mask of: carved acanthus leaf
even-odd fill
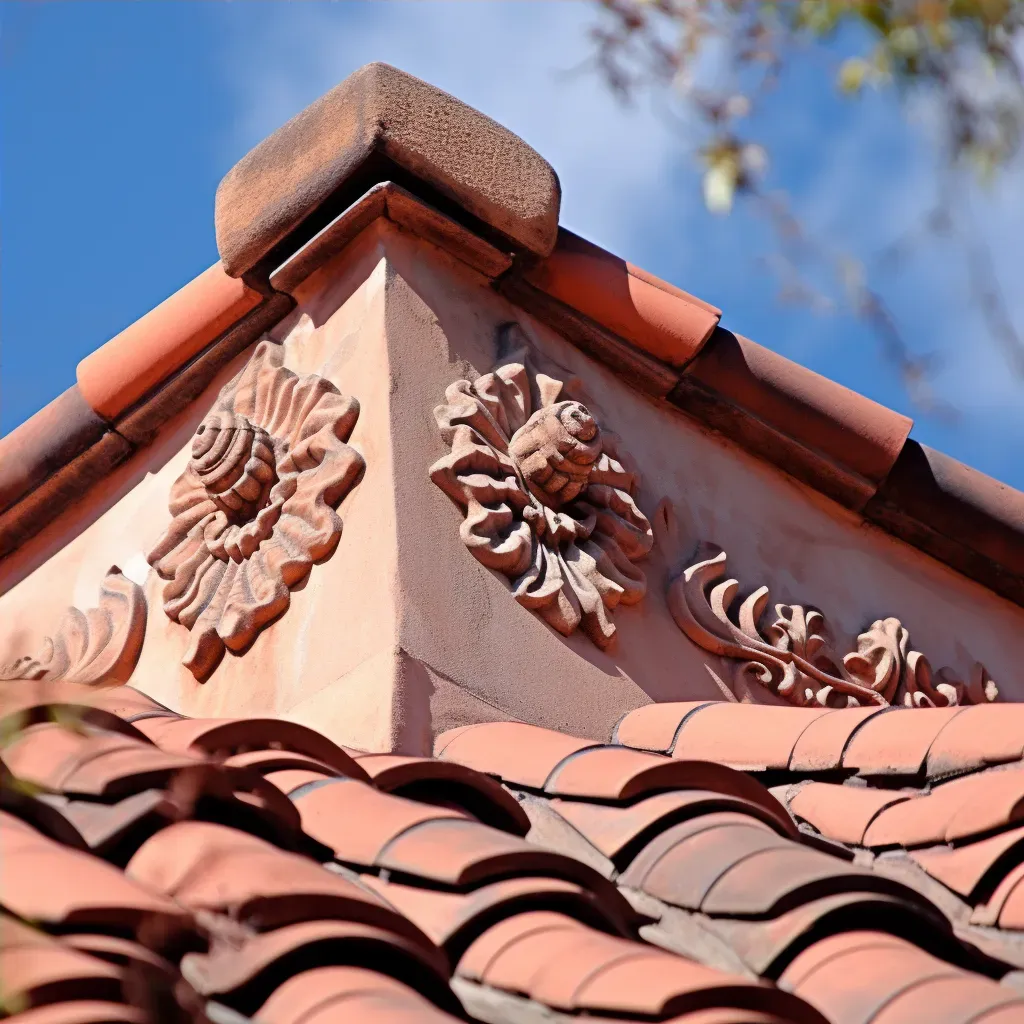
[[[647,555],[653,544],[651,525],[633,500],[640,480],[619,453],[617,438],[602,429],[586,407],[563,394],[563,382],[527,367],[525,350],[519,350],[477,381],[459,380],[446,389],[446,403],[434,411],[442,435],[452,450],[430,468],[431,479],[465,512],[459,535],[480,563],[509,577],[516,601],[540,614],[554,628],[568,637],[578,626],[601,648],[611,643],[616,631],[610,612],[619,604],[634,604],[644,597],[647,579],[633,563]]]
[[[45,638],[41,651],[34,655],[25,655],[0,669],[0,679],[63,680],[82,684],[125,683],[131,676],[140,655],[146,628],[146,601],[142,588],[127,578],[114,566],[108,572],[101,587],[98,606],[84,611],[74,607],[68,609],[53,636]]]
[[[217,404],[194,434],[191,461],[171,489],[169,506],[173,519],[164,535],[147,557],[165,583],[163,596],[166,615],[191,630],[191,644],[182,662],[201,680],[209,675],[227,648],[238,653],[246,649],[264,627],[288,608],[291,589],[308,574],[313,564],[334,552],[343,524],[335,508],[356,481],[364,465],[362,457],[346,442],[358,418],[359,405],[317,374],[300,376],[282,366],[283,352],[280,346],[263,340],[242,372],[221,391]]]
[[[734,622],[729,613],[739,587],[737,580],[725,578],[727,555],[723,552],[696,561],[670,583],[667,602],[678,625],[695,644],[714,654],[741,662],[736,671],[746,680],[758,683],[793,704],[836,707],[902,704],[918,707],[936,707],[994,701],[999,691],[980,664],[975,666],[969,681],[961,681],[946,667],[934,675],[924,654],[909,649],[909,633],[895,617],[877,620],[857,638],[857,649],[840,657],[833,648],[824,616],[818,610],[797,605],[775,605],[776,619],[763,629],[760,624],[769,600],[768,588],[760,587],[741,602]]]

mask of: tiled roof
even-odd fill
[[[216,1024],[478,1020],[501,1024],[595,1016],[621,1021],[677,1021],[689,1024],[895,1024],[918,1021],[990,1024],[1024,1020],[1024,779],[1021,732],[1015,705],[950,710],[834,711],[724,704],[657,704],[626,715],[608,745],[514,722],[466,726],[438,736],[435,759],[344,750],[309,728],[270,719],[185,720],[132,689],[21,682],[0,684],[3,775],[0,794],[0,964],[5,1012],[20,1024],[88,1024],[210,1020]]]
[[[882,528],[1019,604],[1024,604],[1024,495],[911,439],[911,420],[721,327],[719,310],[557,226],[560,196],[557,176],[544,159],[510,132],[452,97],[392,67],[376,64],[361,69],[270,136],[227,173],[217,193],[216,227],[222,260],[81,362],[76,385],[0,441],[0,559],[9,554],[122,463],[150,444],[158,430],[207,386],[219,370],[293,309],[292,291],[316,268],[380,216],[446,250],[492,283],[493,287],[634,386],[685,413]]]

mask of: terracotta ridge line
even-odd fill
[[[201,393],[219,369],[295,306],[288,295],[262,296],[229,279],[217,263],[78,364],[79,382],[0,440],[0,560],[61,515],[65,508],[152,441],[162,424]]]

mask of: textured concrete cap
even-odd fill
[[[229,275],[238,276],[253,268],[267,253],[348,182],[359,177],[372,157],[385,157],[520,246],[544,257],[554,248],[561,192],[555,171],[540,155],[507,129],[444,92],[386,64],[374,63],[361,68],[250,151],[222,180],[216,196],[216,231],[219,250]],[[359,181],[360,193],[373,183]]]

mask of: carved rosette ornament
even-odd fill
[[[600,648],[608,647],[617,632],[610,613],[619,604],[636,604],[646,592],[645,574],[633,564],[649,552],[654,542],[651,526],[634,501],[640,477],[622,463],[614,436],[602,430],[585,406],[564,396],[562,381],[528,369],[523,350],[474,382],[459,380],[446,389],[446,403],[434,410],[442,435],[452,451],[430,469],[431,478],[465,513],[459,535],[480,563],[509,577],[516,601],[535,611],[566,637],[578,627]]]
[[[41,649],[36,655],[26,655],[0,667],[0,679],[61,680],[88,685],[125,683],[129,680],[138,660],[145,635],[147,608],[143,589],[122,574],[116,565],[108,571],[101,587],[98,606],[83,611],[75,607],[68,608],[53,636],[45,638]]]
[[[282,366],[283,352],[279,345],[263,340],[242,372],[222,390],[216,405],[195,432],[189,464],[172,488],[169,503],[173,521],[147,558],[166,584],[162,593],[166,615],[192,630],[191,642],[182,663],[199,679],[207,678],[226,650],[243,652],[267,624],[288,609],[291,589],[309,573],[312,565],[333,553],[342,531],[342,520],[334,509],[356,481],[364,465],[362,458],[347,442],[358,416],[358,403],[315,374],[300,376]]]
[[[902,704],[911,707],[939,707],[995,701],[999,690],[980,664],[976,664],[968,681],[958,679],[947,667],[934,674],[926,656],[909,648],[909,633],[896,618],[879,619],[857,637],[857,649],[841,656],[833,648],[824,616],[817,610],[797,605],[775,605],[776,619],[764,628],[760,624],[770,596],[767,587],[758,588],[740,603],[735,621],[728,615],[739,586],[735,579],[726,579],[726,554],[722,552],[689,565],[669,586],[668,603],[679,628],[699,647],[724,658],[741,660],[736,670],[741,682],[753,681],[795,705],[836,707]]]

